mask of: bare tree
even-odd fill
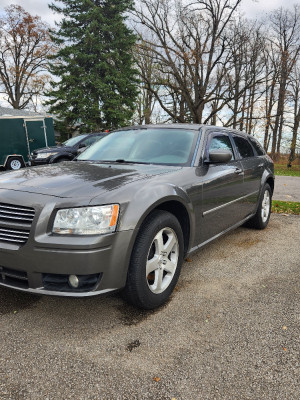
[[[290,82],[288,89],[287,96],[289,101],[293,108],[293,122],[291,126],[292,130],[292,138],[291,142],[289,158],[287,166],[291,167],[292,163],[295,159],[297,138],[299,133],[300,119],[300,61],[294,67]]]
[[[280,58],[277,52],[275,51],[273,46],[271,42],[265,42],[264,54],[265,76],[264,86],[265,90],[263,120],[264,118],[264,148],[267,152],[269,147],[271,136],[271,132],[274,117],[273,112],[278,96],[277,97],[278,67]]]
[[[261,132],[266,151],[271,146],[272,157],[280,151],[281,145],[288,135],[293,135],[292,145],[297,141],[299,99],[294,96],[299,96],[295,86],[297,81],[291,74],[300,56],[300,6],[295,6],[293,10],[279,9],[269,14],[268,20],[248,21],[238,15],[237,10],[240,0],[139,0],[134,19],[140,39],[138,52],[143,64],[150,61],[151,76],[145,66],[141,68],[141,76],[145,89],[151,100],[155,99],[169,121],[220,124],[254,134]],[[293,127],[290,120],[291,103],[293,104]]]
[[[229,100],[225,89],[219,90],[227,78],[228,72],[228,64],[231,54],[227,51],[229,44],[226,30],[241,0],[197,0],[191,3],[169,0],[140,0],[141,7],[135,12],[136,20],[143,29],[139,30],[144,46],[152,49],[153,58],[157,66],[156,82],[159,88],[155,90],[150,88],[162,108],[170,117],[174,121],[183,122],[189,117],[195,123],[208,122],[226,105]],[[152,40],[145,38],[145,31],[151,32]],[[183,115],[183,109],[188,110],[187,116]],[[172,106],[168,105],[167,99],[171,99]],[[179,106],[174,107],[174,101],[179,102]],[[218,98],[215,96],[218,91]]]
[[[284,121],[284,109],[288,82],[290,74],[300,54],[300,6],[295,5],[293,11],[281,8],[275,11],[271,15],[271,27],[272,31],[269,39],[280,56],[278,68],[278,82],[279,90],[276,115],[273,130],[271,156],[277,158],[280,152],[280,148]]]
[[[153,92],[155,89],[155,78],[154,73],[155,65],[152,54],[151,50],[147,46],[145,47],[142,43],[136,47],[137,53],[135,57],[136,62],[140,75],[141,82],[140,91],[138,98],[137,115],[138,113],[138,124],[141,125],[142,123],[149,124],[152,122],[151,118],[155,104],[155,98]]]
[[[5,9],[5,14],[0,17],[0,83],[2,83],[2,91],[0,86],[0,93],[7,94],[7,101],[16,109],[23,109],[32,101],[34,101],[34,97],[39,95],[43,92],[46,79],[45,71],[47,68],[47,57],[54,52],[54,48],[48,33],[48,25],[41,21],[40,17],[31,15],[18,5],[11,5]]]
[[[245,130],[249,133],[253,133],[253,129],[257,119],[255,112],[258,103],[260,99],[264,94],[264,90],[261,85],[265,78],[265,67],[263,55],[264,43],[261,28],[256,22],[248,23],[248,20],[239,19],[232,25],[231,32],[230,51],[232,55],[231,67],[229,63],[228,90],[229,100],[228,105],[232,113],[224,126],[231,126],[236,129]]]

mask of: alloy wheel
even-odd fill
[[[269,216],[270,210],[270,194],[268,190],[265,190],[264,196],[262,201],[261,214],[262,220],[264,224],[267,220]]]
[[[154,238],[150,247],[146,265],[146,277],[148,286],[151,291],[156,294],[162,293],[167,288],[171,282],[175,273],[177,267],[179,255],[179,245],[177,236],[173,229],[166,227],[158,232]]]

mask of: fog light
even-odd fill
[[[79,278],[75,275],[70,275],[68,281],[69,279],[69,284],[74,288],[78,288],[79,284]]]

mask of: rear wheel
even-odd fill
[[[18,169],[22,168],[23,164],[22,160],[18,157],[10,157],[8,160],[6,165],[6,169],[11,170],[20,170]]]
[[[272,196],[272,192],[271,188],[269,184],[265,184],[262,191],[260,196],[259,205],[256,213],[255,216],[248,221],[248,225],[249,225],[254,228],[259,229],[265,229],[268,224],[271,212]]]
[[[178,221],[174,215],[168,212],[157,210],[152,213],[144,222],[137,237],[132,254],[126,285],[124,292],[125,297],[129,302],[138,307],[145,309],[152,309],[160,306],[165,303],[171,294],[178,280],[183,259],[183,236],[181,227]]]

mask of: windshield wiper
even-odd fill
[[[109,164],[113,163],[136,164],[149,164],[149,162],[132,161],[123,159],[109,160],[100,160],[82,159],[77,159],[77,158],[73,160],[76,161],[87,161],[93,163],[97,163],[101,164],[102,163]]]
[[[123,159],[117,159],[113,161],[110,162],[122,163],[133,164],[149,164],[148,162],[134,161],[127,160]]]

